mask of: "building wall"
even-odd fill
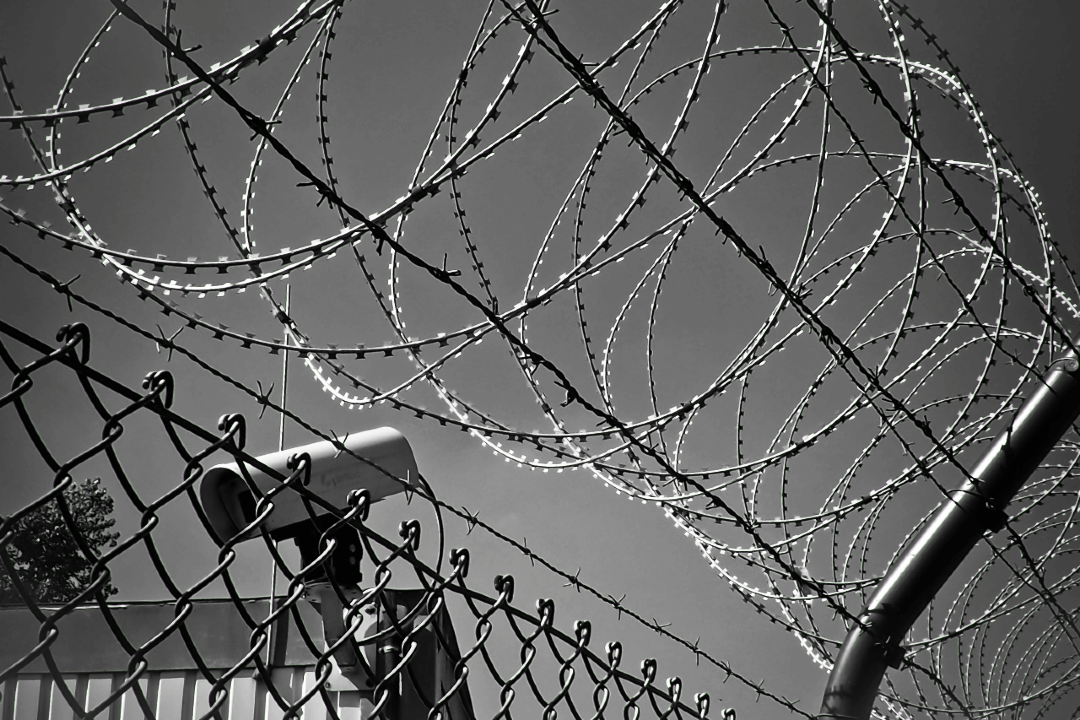
[[[153,717],[159,720],[192,720],[206,716],[210,709],[211,683],[194,671],[148,671],[137,681]],[[51,676],[27,673],[10,678],[4,683],[0,720],[74,720],[78,717]],[[228,696],[217,715],[221,720],[280,720],[286,713],[268,692],[266,683],[248,673],[246,677],[235,677],[227,684]],[[127,680],[126,673],[85,673],[62,676],[78,703],[89,711],[98,706]],[[289,702],[295,702],[311,689],[315,680],[314,668],[288,667],[273,669],[272,674],[274,689]],[[336,709],[341,720],[363,720],[372,703],[359,692],[328,692],[327,697]],[[147,715],[132,688],[95,717],[103,720],[143,720]],[[303,706],[300,717],[304,720],[324,720],[332,716],[327,713],[324,699],[317,695]]]
[[[367,720],[373,707],[370,692],[315,689],[317,656],[304,641],[291,613],[281,614],[271,630],[271,681],[269,685],[247,657],[251,648],[251,629],[231,600],[197,600],[182,622],[192,647],[180,637],[174,603],[135,603],[109,606],[109,618],[97,607],[80,608],[61,614],[46,607],[47,626],[25,607],[0,607],[0,720],[75,720],[84,709],[102,720],[130,720],[148,718],[175,720],[216,717],[220,720],[277,720],[303,700],[300,718],[318,720],[334,716],[326,711],[328,703],[342,720]],[[432,699],[439,699],[453,686],[456,642],[448,614],[441,610],[411,635],[417,648],[399,684],[399,717],[424,718]],[[323,649],[320,615],[304,601],[297,605],[305,632]],[[461,688],[446,708],[453,719],[472,716],[467,688]],[[384,591],[392,606],[414,607],[425,598],[421,591]],[[268,600],[244,601],[243,610],[256,621],[269,616]],[[229,691],[216,705],[210,696],[215,683],[207,678],[200,664]],[[52,636],[49,651],[16,668],[33,653],[41,637]],[[113,626],[119,628],[129,647],[117,638]],[[428,616],[416,616],[417,624]]]

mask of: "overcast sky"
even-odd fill
[[[662,624],[813,713],[826,677],[793,639],[741,602],[660,509],[621,497],[587,471],[549,472],[506,461],[467,433],[389,406],[343,408],[295,358],[289,372],[288,408],[322,431],[336,435],[390,424],[408,435],[422,471],[442,501],[468,510],[562,568]],[[380,213],[404,196],[482,17],[483,3],[347,3],[328,70],[327,127],[341,195],[364,214]],[[947,49],[991,127],[1039,194],[1051,232],[1067,253],[1078,246],[1075,29],[1080,9],[1062,0],[913,2],[909,8]],[[470,232],[501,310],[508,310],[575,268],[567,215],[543,252],[545,235],[606,124],[604,111],[579,93],[470,170],[459,187]],[[711,232],[695,224],[671,263],[652,338],[659,410],[697,398],[733,359],[777,303],[760,274]],[[207,202],[173,120],[158,134],[74,177],[69,188],[86,220],[110,248],[180,260],[234,258],[239,254]],[[511,327],[623,420],[653,416],[647,367],[649,294],[629,303],[636,283],[663,254],[669,235],[580,283],[593,345],[608,362],[610,398],[592,384],[571,289]],[[75,306],[7,259],[0,260],[2,319],[49,342],[60,324],[81,320],[91,326],[91,364],[134,388],[152,370],[166,368],[176,376],[175,409],[208,429],[227,411],[247,416],[249,452],[277,450],[278,416],[179,356],[172,357],[98,313]],[[192,140],[234,228],[250,223],[253,248],[264,256],[338,233],[341,222],[271,149],[264,150],[251,210],[244,214],[245,183],[258,144],[232,111],[213,99],[188,110]],[[529,608],[536,597],[556,597],[563,629],[582,616],[594,620],[594,644],[621,638],[631,661],[658,656],[661,676],[681,675],[688,693],[709,690],[717,705],[736,707],[741,718],[774,716],[782,710],[727,682],[685,650],[579,593],[493,537],[450,519],[447,544],[473,549],[472,582],[486,592],[495,573],[516,575],[518,603]],[[50,108],[83,48],[110,12],[108,2],[37,2],[0,5],[0,49],[24,112]],[[674,164],[702,186],[751,114],[802,65],[783,54],[724,58],[714,64],[677,147]],[[293,317],[315,344],[372,347],[398,342],[348,248],[291,274]],[[812,162],[748,178],[717,201],[715,208],[786,274],[792,273],[814,187]],[[490,335],[438,369],[446,387],[495,421],[525,432],[551,430],[505,343]],[[0,225],[3,246],[62,280],[119,315],[172,335],[183,323],[159,313],[86,251],[68,252],[24,227]],[[163,55],[145,31],[120,19],[81,69],[67,106],[96,105],[165,87]],[[382,294],[391,279],[409,337],[432,338],[484,320],[478,310],[405,261],[394,267],[368,237],[358,244]],[[742,453],[763,455],[822,363],[817,342],[806,336],[750,380]],[[290,16],[290,2],[179,6],[175,20],[203,66],[230,59]],[[567,45],[587,62],[601,62],[653,14],[651,3],[581,2],[549,18]],[[468,256],[445,184],[440,195],[422,202],[405,225],[402,244],[432,264],[460,271],[459,282],[479,299],[488,294]],[[583,219],[583,245],[589,249],[618,219],[649,170],[640,153],[618,135],[605,149]],[[100,437],[101,426],[69,377],[42,375],[31,408],[42,434],[66,459]],[[186,508],[168,506],[154,535],[166,566],[184,588],[212,569],[217,550]],[[156,498],[178,483],[184,467],[159,430],[134,422],[118,446],[125,467],[144,498]],[[281,357],[189,327],[177,339],[206,361],[248,385],[281,388]],[[498,119],[481,132],[481,150],[573,85],[569,75],[538,48]],[[79,162],[148,125],[170,105],[160,104],[61,124],[59,163]],[[0,417],[7,470],[0,512],[12,513],[45,492],[52,479],[9,407]],[[270,341],[281,338],[281,329],[255,286],[242,293],[167,296],[192,313]],[[317,29],[314,23],[263,64],[246,68],[230,90],[250,109],[268,117]],[[515,26],[492,40],[462,92],[459,136],[484,115],[525,38]],[[736,464],[731,392],[697,418],[678,462],[683,470]],[[646,79],[701,56],[713,8],[692,3],[675,15],[642,72]],[[274,133],[314,169],[320,168],[315,96],[318,57],[305,68]],[[631,113],[659,146],[671,132],[693,74],[688,69],[636,105]],[[719,25],[719,49],[781,44],[762,4],[736,3]],[[980,161],[980,146],[969,122],[928,102],[928,144],[954,160]],[[839,74],[837,97],[879,150],[897,152],[896,134],[853,77]],[[840,448],[806,455],[806,482],[791,493],[812,514],[850,461]],[[123,600],[168,598],[143,552],[134,549],[111,566]],[[838,22],[861,51],[891,53],[880,17],[869,2],[840,4]],[[685,209],[668,181],[661,180],[614,247],[642,236]],[[3,190],[3,204],[68,231],[46,184]],[[409,379],[417,368],[400,350],[394,357],[345,362],[350,371],[384,390]],[[878,285],[897,280],[885,258],[826,317],[849,329]],[[242,593],[269,593],[269,557],[251,546],[231,573]],[[798,93],[790,94],[733,149],[732,167],[746,163],[781,122]],[[377,509],[376,526],[394,538],[399,520],[419,516],[432,547],[436,535],[430,509],[394,500]],[[27,175],[39,171],[19,133],[5,129],[0,141],[0,175]],[[117,499],[118,529],[130,534],[139,518],[102,457],[81,466],[78,475],[100,475]],[[814,96],[805,120],[773,158],[816,151],[822,103]],[[933,495],[911,499],[878,535],[883,562]],[[867,178],[838,164],[820,202],[835,213]],[[807,9],[777,3],[801,43],[814,43],[817,30]],[[416,382],[400,396],[437,414],[450,413],[432,388]],[[596,417],[574,403],[553,411],[573,431],[596,429]],[[877,206],[868,200],[854,216],[850,249],[863,244]],[[815,416],[819,421],[854,391],[833,378]],[[632,54],[604,77],[607,91],[617,96],[634,62]],[[148,275],[211,283],[227,275],[148,271]],[[312,441],[309,432],[287,422],[286,447]],[[934,55],[915,34],[908,38],[914,57],[935,64]],[[561,461],[528,445],[513,446],[539,463]],[[882,450],[869,465],[887,475],[894,457]],[[446,156],[445,137],[421,175],[426,178]],[[155,26],[162,21],[157,3],[137,5]],[[549,375],[538,380],[555,405],[561,400]],[[777,513],[778,495],[762,500],[761,515]],[[283,301],[285,277],[269,283]],[[610,353],[600,352],[617,326]]]

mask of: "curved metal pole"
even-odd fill
[[[903,654],[901,642],[915,620],[985,532],[1001,530],[1006,519],[1005,508],[1080,413],[1080,362],[1074,352],[1051,365],[1038,388],[1013,417],[1011,423],[995,440],[964,485],[943,505],[894,567],[889,572],[845,640],[826,685],[818,719],[868,720],[887,666],[899,667]]]

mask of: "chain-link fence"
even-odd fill
[[[249,12],[165,1],[161,12],[113,0],[58,42],[69,54],[43,51],[62,28],[49,17],[9,42],[16,60],[0,59],[0,83],[11,110],[0,116],[19,161],[0,169],[0,212],[18,227],[0,251],[34,292],[90,311],[205,370],[255,412],[270,408],[328,443],[331,411],[392,412],[435,434],[454,433],[522,475],[576,471],[615,497],[656,507],[706,561],[701,571],[804,654],[809,672],[832,669],[844,633],[861,625],[874,591],[1025,401],[1047,365],[1075,346],[1080,281],[1048,223],[1041,199],[998,137],[942,40],[912,8],[897,2],[610,3],[480,2],[474,18],[451,5],[367,4],[322,0]],[[471,589],[467,555],[446,550],[438,512],[450,513],[559,577],[780,708],[805,717],[816,698],[790,702],[768,681],[752,680],[710,654],[723,640],[693,641],[639,614],[471,512],[410,485],[438,518],[395,534],[366,520],[372,495],[336,507],[305,489],[306,463],[276,467],[274,486],[246,482],[265,468],[245,451],[243,418],[228,415],[216,432],[173,411],[171,375],[155,374],[135,393],[88,366],[86,330],[66,329],[58,350],[4,325],[12,388],[0,408],[18,437],[4,446],[44,462],[52,478],[4,520],[1,550],[13,550],[13,530],[40,508],[71,532],[80,524],[65,495],[82,476],[107,475],[139,517],[138,527],[98,553],[84,528],[70,543],[88,563],[77,592],[56,609],[30,601],[20,620],[40,631],[7,663],[4,713],[79,706],[125,716],[171,696],[149,663],[169,646],[197,676],[193,714],[230,709],[255,670],[269,708],[354,707],[336,695],[342,664],[371,681],[362,712],[389,715],[416,701],[430,713],[509,716],[528,703],[531,715],[694,715],[706,710],[643,670],[625,669],[619,649],[589,646],[587,625],[558,633],[551,604],[515,611],[507,578],[486,594]],[[890,638],[891,672],[875,711],[898,720],[921,714],[1043,717],[1075,699],[1080,673],[1075,560],[1080,500],[1074,488],[1080,445],[1070,430],[952,580],[904,639]],[[196,574],[168,561],[163,521],[179,509],[201,539],[213,525],[198,497],[213,454],[244,467],[249,519],[224,535],[216,563]],[[139,552],[176,611],[138,642],[110,594],[109,571],[121,568]],[[64,680],[68,666],[48,653],[70,638],[83,601],[97,603],[108,639],[123,650],[110,679]],[[324,517],[301,565],[287,563],[264,524],[271,503],[301,496],[304,514]],[[196,637],[202,590],[228,590],[231,623],[245,628],[241,654],[210,660]],[[302,415],[254,377],[283,355],[304,361],[310,395],[326,394],[328,409]],[[241,595],[244,549],[263,544],[282,577],[281,590],[250,610]],[[361,549],[367,580],[359,594],[318,573],[350,539]],[[102,431],[84,447],[65,436],[64,403],[83,398]],[[175,481],[148,490],[135,476],[150,442]],[[33,598],[27,568],[4,555],[16,598]],[[420,681],[420,646],[443,659],[438,682]],[[39,703],[10,700],[21,689],[23,675],[37,673]],[[274,645],[284,636],[306,639],[281,666]],[[324,632],[338,603],[343,627]]]
[[[422,529],[416,521],[402,522],[399,538],[384,537],[367,526],[370,496],[365,491],[350,494],[347,508],[336,507],[304,486],[312,470],[308,456],[296,456],[291,474],[280,474],[245,452],[245,418],[234,413],[223,417],[216,433],[195,424],[170,409],[175,390],[168,372],[149,373],[140,392],[124,386],[88,364],[90,336],[85,325],[66,326],[57,334],[59,344],[51,347],[0,320],[0,351],[12,388],[0,400],[0,411],[17,415],[27,435],[5,441],[30,443],[55,475],[37,499],[4,519],[0,529],[0,557],[36,628],[33,642],[6,649],[6,656],[18,658],[0,674],[0,689],[16,690],[19,673],[44,665],[53,682],[52,692],[71,708],[63,714],[54,700],[52,716],[113,717],[122,700],[151,718],[161,709],[147,693],[146,680],[161,670],[152,661],[155,649],[179,639],[207,688],[203,717],[230,717],[230,682],[253,675],[265,685],[267,707],[277,706],[285,717],[310,717],[305,709],[316,704],[333,718],[349,693],[331,689],[335,652],[351,648],[362,670],[354,692],[363,695],[365,716],[455,718],[526,716],[704,718],[710,712],[707,693],[684,699],[680,679],[658,680],[656,661],[646,660],[638,672],[624,666],[618,642],[599,649],[590,646],[590,623],[580,620],[567,632],[556,625],[554,602],[541,599],[532,613],[514,604],[514,578],[496,576],[493,596],[470,586],[468,550],[453,549],[434,568],[418,558]],[[222,544],[217,563],[191,587],[178,586],[156,552],[154,530],[158,515],[173,504],[189,504],[210,536],[214,534],[197,494],[208,457],[223,451],[242,468],[260,469],[281,482],[269,493],[250,483],[256,502],[253,523]],[[236,545],[245,533],[258,532],[282,493],[298,493],[324,529],[315,558],[291,572],[264,529],[266,545],[289,580],[286,591],[256,612],[248,599],[239,596],[231,579]],[[51,503],[92,569],[90,582],[70,601],[58,607],[41,603],[24,581],[17,553],[8,552],[19,521]],[[141,527],[104,552],[89,544],[63,494],[89,460],[105,456],[129,501],[141,510]],[[47,441],[30,409],[40,375],[59,367],[72,374],[101,419],[101,441],[77,450]],[[64,638],[66,621],[93,603],[123,651],[127,670],[104,695],[88,703],[87,684],[71,677],[69,660],[53,653]],[[173,592],[172,613],[157,626],[125,632],[122,606],[105,594],[110,564],[144,545],[158,575]],[[194,595],[218,579],[229,589],[234,616],[250,640],[245,652],[231,667],[216,670],[203,656],[199,641],[187,623],[200,601]],[[170,440],[180,481],[160,498],[148,502],[130,481],[131,470],[115,444],[128,425],[153,425]],[[289,622],[311,657],[305,683],[275,675],[270,647],[274,628]],[[334,571],[327,573],[344,527],[353,528],[363,557],[374,570],[370,585],[361,589],[338,582]],[[328,647],[321,622],[302,610],[319,580],[324,588],[322,603],[338,601],[344,609],[344,631]],[[468,690],[479,682],[496,688],[497,708],[479,711]],[[19,364],[9,347],[37,354],[31,362]]]

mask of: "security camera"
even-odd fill
[[[358,622],[351,618],[359,592],[362,541],[359,532],[350,524],[339,524],[335,516],[304,496],[310,492],[341,511],[347,509],[349,494],[364,489],[373,503],[416,484],[418,472],[413,452],[406,438],[394,428],[384,427],[257,457],[258,465],[231,463],[217,465],[207,472],[199,487],[203,508],[220,545],[232,539],[245,540],[258,536],[259,528],[243,531],[258,518],[258,495],[270,495],[272,509],[259,525],[275,540],[294,538],[300,553],[307,598],[320,610],[326,647],[336,647],[332,655],[331,687],[338,689],[371,688],[375,664],[370,643],[361,650],[359,645],[372,631],[371,618],[359,617],[359,628],[349,629]],[[282,479],[294,474],[289,459],[306,453],[310,461],[309,468],[291,483],[303,485],[304,495],[291,485],[282,489]],[[339,642],[348,631],[352,636],[348,642]],[[259,466],[267,467],[273,474],[265,473]]]
[[[408,440],[394,428],[384,427],[338,438],[337,442],[324,441],[260,456],[257,460],[277,475],[270,475],[253,465],[230,463],[215,466],[206,473],[200,487],[202,506],[220,545],[234,538],[256,518],[257,499],[245,477],[264,495],[281,486],[280,478],[289,476],[292,472],[287,466],[290,457],[306,453],[310,459],[310,477],[306,479],[305,490],[341,509],[348,508],[347,498],[351,491],[366,489],[373,503],[416,484],[418,476],[417,466]],[[261,524],[275,540],[297,537],[309,529],[313,514],[326,512],[319,504],[307,502],[300,492],[287,488],[272,496],[273,509]],[[258,536],[258,529],[252,529],[238,539],[245,540]]]

